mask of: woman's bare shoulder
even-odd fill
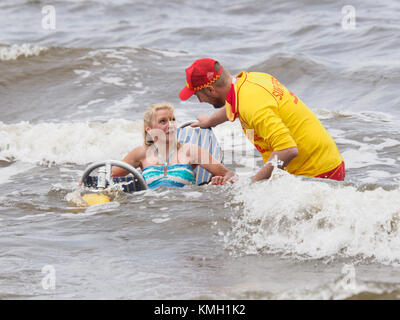
[[[137,147],[133,150],[136,150],[138,152],[144,153],[148,150],[149,146],[143,145],[141,145]]]
[[[131,150],[125,158],[125,160],[138,161],[140,161],[146,157],[147,149],[148,151],[148,146],[144,145],[140,145]]]

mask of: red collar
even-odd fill
[[[228,116],[229,120],[232,121],[237,117],[236,102],[236,94],[234,84],[232,83],[229,91],[226,98],[227,105],[228,106],[226,107],[231,109],[226,112],[231,116]]]

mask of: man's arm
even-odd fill
[[[198,127],[205,128],[214,127],[224,122],[228,121],[228,119],[226,115],[226,109],[225,105],[224,107],[215,112],[212,116],[208,115],[201,114],[203,115],[198,115],[197,118],[198,122],[194,123],[191,124],[192,127]]]
[[[278,167],[283,169],[284,168],[290,163],[290,161],[298,155],[298,148],[296,147],[293,147],[286,149],[272,152],[267,162],[256,174],[252,179],[251,181],[253,182],[261,180],[270,178],[271,174],[273,170],[273,166],[270,162],[275,156],[275,155],[279,158],[277,159],[283,162],[284,163],[278,166]]]

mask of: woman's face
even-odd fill
[[[174,114],[171,110],[167,109],[160,109],[155,112],[153,119],[152,128],[147,128],[146,131],[153,137],[154,141],[170,141],[176,138],[176,122]]]

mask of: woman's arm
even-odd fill
[[[135,168],[140,167],[142,160],[145,158],[146,148],[145,146],[139,146],[134,149],[127,154],[122,161],[126,162],[127,163]],[[126,170],[122,168],[118,167],[113,167],[112,170],[112,176],[124,176],[128,174],[130,173]]]
[[[190,163],[192,164],[199,165],[205,169],[213,174],[214,176],[211,181],[212,184],[221,185],[225,184],[228,180],[232,183],[236,180],[233,178],[237,175],[234,172],[225,167],[223,164],[210,154],[207,150],[195,145],[190,145]]]

